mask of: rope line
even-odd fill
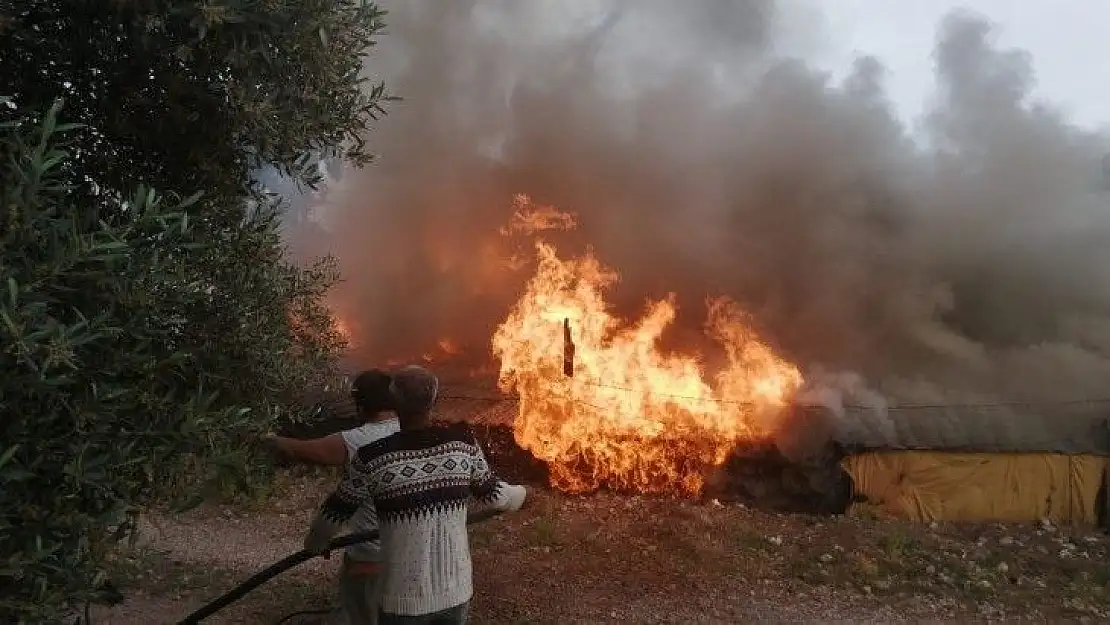
[[[1102,398],[1032,401],[964,402],[942,404],[928,403],[889,403],[880,409],[887,411],[959,410],[1079,406],[1110,406],[1110,397]],[[648,389],[635,389],[625,386],[575,377],[572,384],[635,394],[640,392],[646,397],[668,399],[685,402],[699,402],[746,407],[758,406],[758,402],[712,397],[698,397],[655,391]],[[473,386],[474,377],[470,376],[464,380],[448,382],[440,380],[440,388],[449,391],[440,394],[440,399],[479,401],[495,403],[517,401],[521,399],[519,393],[480,395],[472,393],[488,393],[492,389]],[[841,405],[845,410],[873,411],[880,408],[872,405],[846,403]],[[598,410],[602,409],[578,398],[564,397],[568,401],[582,403]],[[803,407],[819,408],[820,404],[799,404]]]
[[[884,411],[959,410],[1020,408],[1076,406],[1110,406],[1110,397],[1100,398],[1029,401],[963,402],[942,404],[910,403],[890,403],[880,408]],[[645,397],[671,399],[687,402],[704,402],[717,404],[750,407],[760,405],[756,402],[712,397],[696,397],[643,389],[639,390],[624,386],[575,377],[571,378],[575,384],[630,393],[642,393]],[[497,403],[521,400],[519,393],[488,395],[475,395],[468,392],[487,393],[492,389],[472,386],[475,376],[471,375],[464,380],[448,382],[440,380],[440,388],[449,391],[440,395],[440,399],[478,401]],[[846,403],[841,405],[845,410],[876,411],[879,407],[872,405]],[[565,397],[569,401],[583,403],[597,410],[604,410],[577,398]],[[820,404],[798,404],[803,408],[820,408]],[[525,341],[513,341],[519,345],[527,345]],[[450,392],[458,390],[462,393]]]
[[[1040,407],[1083,406],[1103,406],[1110,405],[1110,398],[1091,398],[1067,400],[978,402],[939,404],[895,404],[882,407],[888,411],[973,409],[1028,408]],[[642,392],[646,397],[660,397],[685,401],[702,402],[741,406],[755,406],[755,402],[719,398],[686,396],[647,390],[640,391],[631,388],[579,380],[579,384],[600,388],[636,393]],[[495,403],[519,401],[521,397],[516,393],[492,395],[472,394],[468,391],[483,391],[475,387],[451,387],[449,392],[440,394],[440,398],[446,400],[481,401]],[[844,409],[857,410],[876,410],[877,406],[870,406],[862,404],[843,404]],[[585,404],[599,410],[603,409],[578,398],[561,396],[566,400]],[[821,407],[817,404],[801,404],[802,407]]]

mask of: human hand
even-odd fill
[[[506,484],[505,487],[508,490],[509,500],[507,511],[514,512],[521,510],[529,503],[531,493],[527,487],[522,485],[510,485]]]
[[[271,433],[267,433],[260,438],[258,442],[259,449],[266,454],[277,459],[286,459],[287,455],[281,442],[280,437]]]
[[[310,532],[305,538],[304,546],[304,550],[314,557],[321,557],[326,560],[330,558],[329,540],[316,532]]]

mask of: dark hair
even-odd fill
[[[362,371],[353,381],[351,394],[357,408],[364,411],[374,411],[378,412],[393,409],[393,400],[390,390],[392,380],[390,375],[378,369]]]

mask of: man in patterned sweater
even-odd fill
[[[472,591],[472,569],[466,526],[469,499],[498,510],[517,510],[524,504],[526,489],[499,481],[491,471],[477,442],[469,434],[455,429],[430,427],[430,412],[438,390],[438,379],[421,367],[409,366],[394,374],[392,385],[394,407],[402,431],[361,447],[337,491],[324,502],[305,540],[305,549],[322,554],[328,542],[365,501],[372,500],[377,511],[381,535],[385,583],[381,598],[380,625],[465,625]]]

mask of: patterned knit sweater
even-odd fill
[[[472,594],[472,569],[466,527],[469,500],[473,497],[480,505],[502,510],[518,510],[525,498],[525,488],[501,483],[491,471],[477,442],[466,432],[442,427],[399,432],[360,448],[337,490],[324,502],[305,541],[306,549],[319,552],[366,500],[373,500],[380,524],[385,581],[381,605],[383,612],[414,617],[444,610],[469,601]]]

